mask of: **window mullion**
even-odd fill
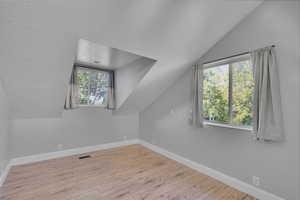
[[[229,84],[228,91],[229,89],[228,94],[228,98],[229,114],[228,112],[229,116],[229,122],[231,125],[232,121],[232,102],[233,104],[232,98],[233,94],[232,93],[233,88],[232,84],[233,80],[232,73],[232,63],[230,63],[229,66]]]
[[[91,94],[91,78],[92,80],[91,72],[88,72],[88,80],[89,78],[88,83],[88,96],[92,95]],[[88,104],[90,104],[89,99],[88,100]]]

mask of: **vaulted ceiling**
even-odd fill
[[[78,39],[83,38],[107,46],[119,49],[158,60],[139,83],[120,108],[120,112],[137,112],[142,110],[150,104],[184,72],[190,64],[199,58],[238,23],[262,2],[258,1],[197,0],[64,0],[0,0],[0,76],[10,101],[13,117],[18,118],[49,117],[59,117],[63,111],[63,106],[68,82],[76,54]]]

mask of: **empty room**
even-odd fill
[[[0,0],[0,200],[300,200],[300,0]]]

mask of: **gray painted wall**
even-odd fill
[[[289,200],[296,200],[300,199],[298,192],[300,187],[299,182],[299,119],[300,101],[299,50],[300,3],[295,1],[266,1],[211,49],[200,61],[207,61],[274,44],[276,45],[277,55],[279,64],[280,82],[283,106],[286,142],[278,143],[260,143],[253,140],[253,135],[249,132],[225,128],[211,128],[199,129],[189,126],[188,119],[190,108],[190,88],[192,74],[191,69],[155,102],[140,114],[140,128],[141,138],[161,147],[231,176],[251,184],[253,175],[261,178],[261,188]]]
[[[1,81],[0,82],[0,177],[8,162],[9,158],[8,147],[8,135],[10,123],[9,116],[9,109],[5,91],[3,89]]]
[[[81,147],[101,144],[115,142],[124,140],[124,136],[128,139],[136,139],[138,136],[138,129],[139,119],[137,114],[133,115],[116,116],[112,115],[111,111],[108,111],[102,108],[78,108],[80,109],[63,112],[62,118],[48,118],[26,119],[17,119],[12,121],[12,129],[10,137],[11,156],[12,158],[43,153],[51,152],[59,150],[57,145],[62,144],[64,149],[76,148]]]

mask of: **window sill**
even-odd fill
[[[82,108],[104,108],[107,106],[105,105],[80,105],[77,107]]]
[[[228,124],[224,124],[212,122],[206,122],[208,121],[204,122],[204,125],[210,127],[214,127],[227,128],[241,130],[252,132],[253,130],[253,128],[249,127],[236,126]]]

